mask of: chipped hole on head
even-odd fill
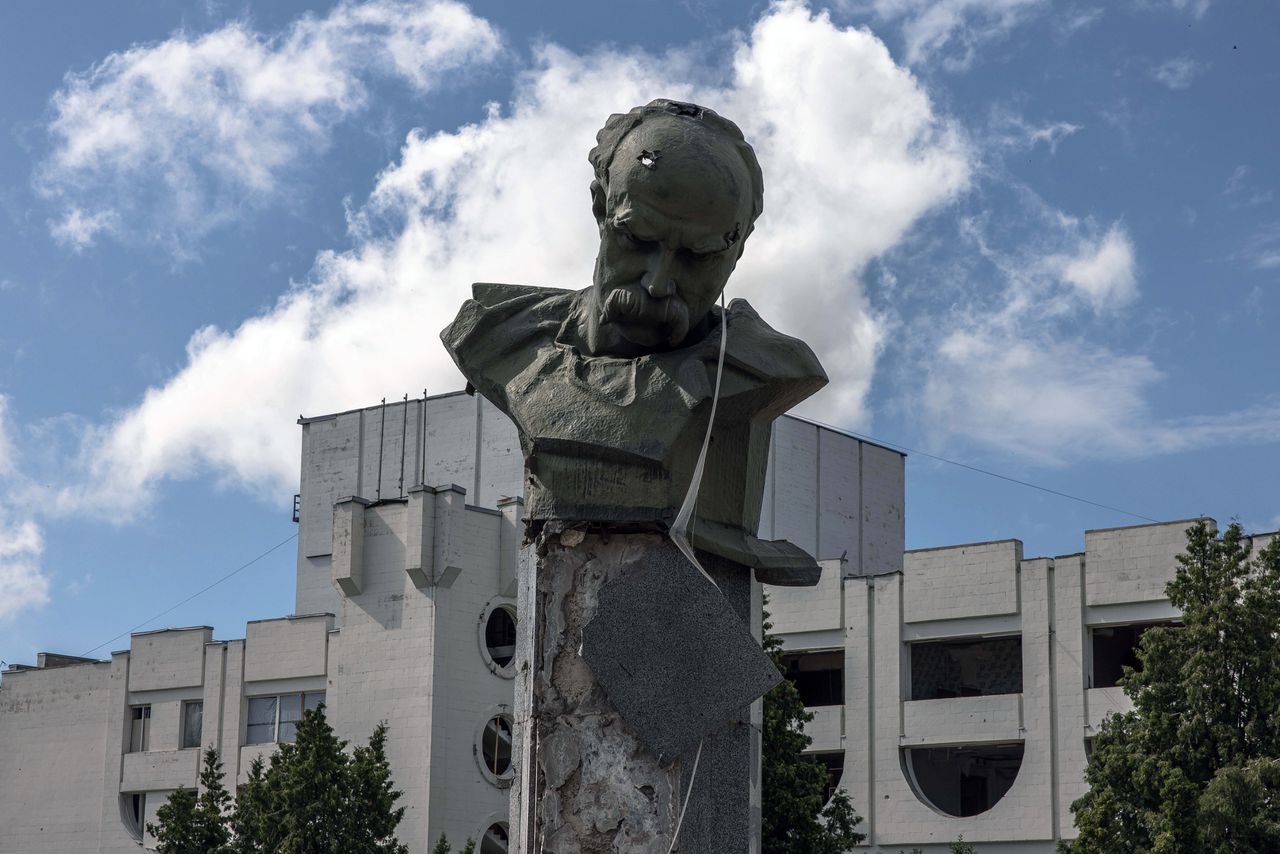
[[[661,155],[660,149],[651,151],[646,149],[641,152],[637,157],[638,162],[646,168],[652,170],[656,168],[656,164]]]

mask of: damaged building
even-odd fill
[[[412,852],[426,852],[442,832],[455,842],[475,838],[480,854],[508,851],[507,796],[511,779],[512,687],[523,461],[513,425],[484,399],[457,393],[302,420],[302,467],[295,514],[299,527],[294,615],[247,624],[243,638],[219,640],[207,626],[137,633],[106,661],[42,654],[33,665],[10,667],[0,683],[0,852],[122,852],[155,845],[145,828],[172,790],[195,785],[201,748],[218,748],[230,782],[243,781],[253,759],[292,739],[301,712],[322,702],[339,738],[363,742],[381,719],[389,722],[388,752],[406,814],[397,834]],[[784,642],[784,665],[812,713],[811,748],[863,817],[867,852],[938,851],[960,835],[989,852],[1049,852],[1074,834],[1068,805],[1081,794],[1090,740],[1105,715],[1128,704],[1117,682],[1145,628],[1179,619],[1163,594],[1189,521],[1087,532],[1081,554],[1026,559],[1017,540],[904,552],[904,458],[901,453],[798,418],[785,417],[774,426],[760,536],[789,539],[819,558],[824,574],[815,588],[766,588],[773,626]]]

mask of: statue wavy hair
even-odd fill
[[[746,240],[763,208],[763,175],[753,149],[735,123],[721,116],[712,110],[695,104],[665,99],[656,99],[643,106],[634,108],[628,112],[611,115],[596,136],[597,143],[587,155],[594,171],[594,177],[590,187],[593,200],[593,213],[601,220],[605,214],[604,206],[609,179],[609,170],[618,148],[627,135],[648,119],[663,116],[698,122],[711,131],[720,135],[730,142],[741,158],[751,179],[752,199],[750,218],[741,240]]]

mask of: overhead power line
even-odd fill
[[[1154,523],[1160,523],[1157,519],[1054,489],[923,451],[861,433],[827,424],[812,418],[805,417],[803,419],[838,433],[916,455],[921,456],[1052,495]]]
[[[298,537],[297,531],[285,539],[196,592],[192,594],[166,609],[150,617],[132,628],[127,630],[81,654],[81,657],[87,657],[98,650],[164,616],[221,584],[279,549]]]

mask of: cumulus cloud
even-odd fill
[[[1139,297],[1137,253],[1121,222],[1102,227],[1090,220],[1067,216],[1029,195],[1018,212],[1035,238],[1014,237],[1012,249],[1002,245],[1009,224],[970,216],[963,223],[960,236],[988,266],[958,272],[969,279],[946,308],[931,307],[904,327],[913,367],[924,379],[908,387],[906,405],[916,411],[935,445],[963,442],[1048,467],[1085,460],[1125,459],[1183,452],[1205,447],[1280,442],[1280,399],[1268,398],[1249,408],[1227,413],[1171,417],[1157,415],[1150,404],[1153,391],[1167,378],[1149,356],[1113,345],[1108,332],[1124,322],[1126,309]]]
[[[53,237],[78,249],[92,244],[98,235],[169,244],[178,252],[190,251],[190,242],[231,219],[242,207],[262,204],[276,196],[282,175],[305,155],[325,148],[333,128],[366,105],[368,80],[380,76],[402,80],[419,92],[430,90],[448,70],[494,58],[500,41],[492,26],[452,0],[421,3],[408,0],[372,0],[363,3],[343,1],[324,17],[303,16],[282,32],[267,35],[240,20],[203,35],[180,32],[165,40],[114,53],[86,72],[70,74],[52,100],[52,152],[37,173],[36,186],[60,211],[50,222]]]
[[[22,611],[48,603],[49,580],[43,572],[39,560],[43,550],[41,531],[33,520],[27,519],[15,519],[0,501],[0,621],[11,617]],[[9,403],[6,395],[0,395],[0,496],[4,496],[18,474],[15,446],[10,434]]]
[[[857,424],[865,419],[864,400],[884,337],[884,324],[869,307],[859,281],[865,263],[894,245],[922,215],[953,198],[968,182],[971,154],[961,134],[937,115],[925,91],[869,31],[843,27],[795,2],[771,6],[734,48],[731,63],[702,64],[702,49],[655,54],[603,50],[583,56],[552,45],[541,48],[508,104],[453,132],[413,132],[396,161],[380,175],[370,197],[350,214],[351,249],[321,254],[308,281],[292,287],[271,309],[231,330],[207,327],[190,338],[185,366],[118,419],[89,431],[82,461],[93,477],[93,489],[67,488],[56,498],[64,511],[144,499],[155,480],[212,470],[234,483],[264,490],[291,489],[297,478],[297,414],[333,411],[427,387],[434,392],[459,388],[463,382],[436,338],[476,280],[574,287],[588,285],[598,238],[589,205],[587,152],[607,114],[661,96],[695,100],[739,121],[756,148],[766,176],[765,212],[729,285],[728,297],[747,297],[775,327],[810,341],[835,381],[819,401],[826,420]]]
[[[1083,241],[1074,255],[1053,257],[1048,263],[1057,268],[1062,279],[1083,293],[1097,310],[1128,304],[1137,296],[1134,253],[1131,241],[1121,225],[1115,223],[1100,239]]]
[[[9,618],[23,611],[45,605],[49,600],[49,580],[42,571],[39,559],[43,550],[42,536],[36,524],[32,520],[9,521],[0,513],[0,621]]]
[[[871,13],[878,21],[899,23],[905,46],[905,56],[908,63],[914,64],[936,60],[951,70],[961,70],[971,65],[982,46],[1005,37],[1012,29],[1032,15],[1048,8],[1048,0],[845,0],[844,7],[856,13]]]
[[[1156,81],[1175,91],[1188,89],[1195,79],[1207,69],[1207,65],[1187,57],[1174,57],[1150,69],[1150,76]]]

